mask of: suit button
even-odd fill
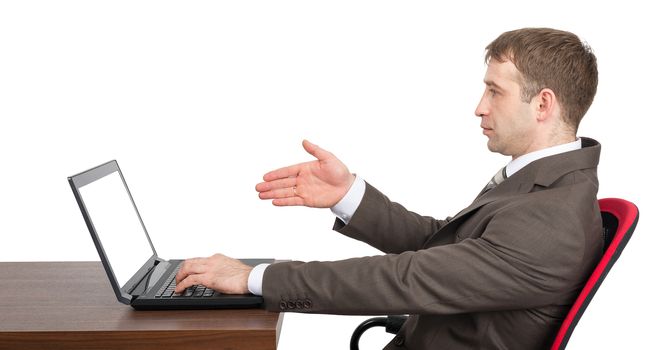
[[[304,304],[303,300],[300,299],[296,301],[296,308],[298,309],[302,309],[304,308]]]
[[[305,299],[303,303],[304,308],[306,309],[310,309],[312,306],[312,301],[309,299]]]
[[[393,341],[395,345],[399,346],[403,346],[405,342],[405,341],[404,337],[400,336],[396,336],[398,337],[395,337],[394,341]]]
[[[280,306],[279,306],[281,310],[283,310],[287,309],[287,303],[285,301],[281,301],[280,304]]]
[[[289,309],[294,309],[295,307],[296,306],[294,301],[293,300],[289,300],[291,301],[288,301],[287,305]]]

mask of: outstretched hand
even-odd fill
[[[343,198],[354,182],[355,177],[342,162],[331,153],[304,139],[302,144],[305,150],[316,158],[315,160],[278,169],[265,174],[263,178],[264,182],[257,184],[256,188],[261,199],[272,199],[272,203],[277,206],[304,206],[318,208],[331,208]]]

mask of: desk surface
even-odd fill
[[[34,349],[47,347],[51,349],[197,349],[276,349],[282,321],[282,314],[268,312],[262,309],[226,310],[159,311],[137,311],[117,301],[100,262],[1,262],[0,268],[0,349]]]

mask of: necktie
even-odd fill
[[[485,187],[481,193],[482,194],[483,194],[490,190],[494,188],[502,182],[507,178],[506,171],[506,167],[503,167],[495,174]]]

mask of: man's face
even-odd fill
[[[520,73],[511,61],[500,62],[493,59],[489,62],[484,79],[486,89],[475,111],[476,116],[481,117],[481,125],[483,132],[488,138],[487,145],[490,151],[512,156],[513,159],[527,153],[535,136],[536,121],[534,116],[533,101],[529,103],[523,102],[521,98]]]

